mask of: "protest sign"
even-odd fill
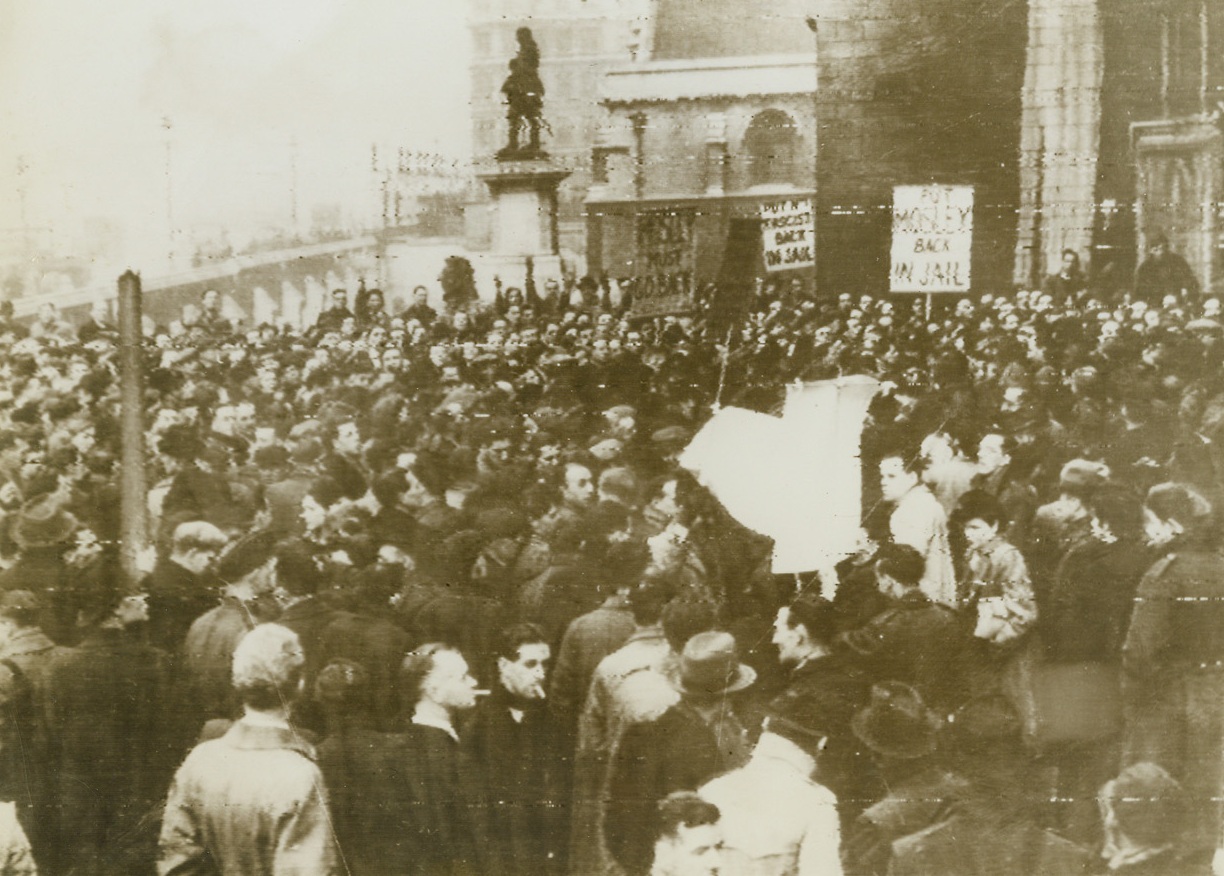
[[[761,208],[761,221],[765,267],[768,272],[815,267],[814,222],[811,199],[789,199],[772,203],[763,204]]]
[[[973,219],[974,190],[972,186],[898,186],[894,188],[890,281],[890,291],[908,293],[962,293],[969,291]]]
[[[694,210],[651,210],[638,213],[636,217],[636,257],[632,312],[633,316],[647,316],[687,310],[693,306],[695,259],[694,227],[696,215]]]

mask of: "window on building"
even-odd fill
[[[799,154],[799,139],[795,121],[788,113],[775,109],[769,109],[757,114],[752,120],[744,137],[744,152],[747,160],[749,173],[749,185],[758,185],[774,183],[794,183]]]

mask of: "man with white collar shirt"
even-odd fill
[[[479,691],[462,653],[440,642],[420,646],[406,656],[401,667],[401,700],[409,707],[411,716],[404,733],[404,778],[400,811],[403,815],[403,858],[408,876],[441,876],[483,872],[479,862],[486,849],[479,823],[478,804],[481,798],[479,776],[462,746],[455,722],[459,715],[475,707]]]
[[[552,651],[542,630],[533,624],[516,624],[501,631],[498,644],[497,681],[492,694],[477,705],[461,736],[462,746],[478,770],[481,783],[481,809],[487,834],[488,872],[510,876],[559,872],[565,836],[561,767],[555,720],[544,706],[546,678]]]

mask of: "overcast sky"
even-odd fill
[[[468,149],[466,4],[460,0],[169,0],[0,0],[0,231],[21,228],[18,170],[23,165],[28,222],[68,227],[95,216],[114,220],[133,238],[144,228],[166,227],[166,139],[171,143],[173,215],[184,224],[274,221],[288,213],[291,145],[296,139],[300,207],[339,198],[365,183],[371,141],[467,157]]]

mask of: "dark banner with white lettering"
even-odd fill
[[[695,209],[659,210],[639,212],[636,217],[636,258],[632,313],[639,316],[680,312],[693,308],[695,268]]]

